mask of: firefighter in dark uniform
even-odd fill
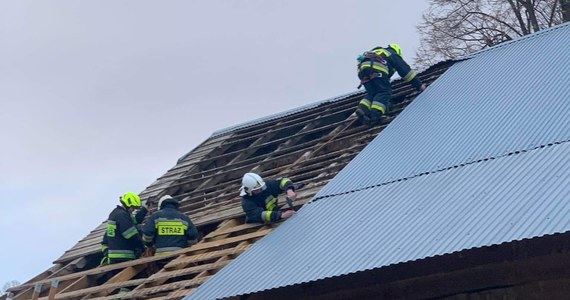
[[[241,204],[246,216],[246,223],[271,223],[276,222],[282,219],[286,219],[295,214],[295,210],[289,210],[281,212],[277,204],[279,194],[286,193],[287,197],[293,200],[297,197],[293,184],[289,179],[285,178],[264,181],[258,174],[252,173],[246,173],[243,177],[242,182],[242,186],[240,190],[240,195],[242,198]]]
[[[102,242],[103,259],[101,264],[111,264],[136,259],[142,252],[143,246],[140,234],[136,227],[136,221],[132,214],[137,209],[141,207],[141,202],[140,198],[137,194],[130,192],[126,192],[120,199],[120,204],[110,214],[106,225],[107,229]]]
[[[159,211],[154,212],[151,216],[145,223],[143,227],[143,240],[146,246],[155,248],[155,255],[159,255],[164,254],[184,248],[196,243],[198,239],[198,231],[188,216],[178,210],[179,202],[170,196],[166,195],[161,197],[158,203]]]
[[[140,208],[133,213],[134,221],[138,230],[142,235],[142,228],[147,219],[153,214],[157,207],[157,202],[155,197],[149,197]]]
[[[402,58],[402,51],[399,45],[395,44],[390,44],[387,48],[377,47],[360,55],[357,59],[358,63],[357,72],[362,85],[365,87],[367,94],[359,103],[356,113],[363,123],[373,126],[381,122],[383,116],[388,112],[392,91],[390,78],[396,71],[405,82],[410,82],[413,87],[419,91],[423,91],[426,87],[417,76],[415,72],[410,67]]]

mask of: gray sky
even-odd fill
[[[358,54],[374,46],[397,42],[402,46],[405,58],[410,60],[420,40],[415,28],[428,4],[426,0],[385,1],[331,0],[163,1],[126,0],[122,1],[51,1],[1,0],[0,5],[0,129],[3,143],[0,152],[0,197],[3,209],[0,224],[4,231],[0,261],[0,285],[14,279],[23,283],[52,266],[52,262],[102,222],[117,203],[118,197],[126,191],[140,192],[174,165],[177,159],[207,139],[214,131],[307,104],[355,91],[358,84],[355,72],[355,59]]]

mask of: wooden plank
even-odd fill
[[[233,248],[220,250],[198,254],[190,256],[181,256],[177,259],[173,260],[163,267],[165,270],[178,269],[184,267],[190,263],[198,263],[228,255],[238,255],[242,253],[250,247],[248,246],[237,247]]]
[[[172,261],[159,272],[152,276],[161,278],[152,282],[146,283],[144,287],[138,287],[142,288],[164,284],[169,278],[172,278],[176,271],[185,268],[190,263],[195,266],[201,262],[218,258],[217,262],[219,262],[222,257],[227,257],[230,255],[240,254],[248,248],[251,243],[242,240],[237,246],[232,249],[226,249],[212,252],[200,253],[203,251],[198,251],[198,254],[191,256],[181,256]],[[236,224],[240,224],[234,219],[223,222],[214,232],[221,232],[237,227]],[[208,273],[213,268],[209,267],[205,269],[197,269],[199,273],[198,276],[203,276]],[[268,227],[260,227],[261,230]],[[184,269],[184,272],[186,273],[188,269]],[[222,236],[218,236],[219,239],[225,236]],[[168,271],[173,269],[174,271]]]
[[[310,128],[310,130],[302,131],[293,135],[265,142],[262,144],[256,145],[257,141],[256,141],[251,145],[247,147],[247,151],[241,150],[236,151],[237,154],[230,162],[223,165],[223,166],[210,169],[201,173],[205,177],[210,176],[218,172],[228,168],[228,166],[239,164],[240,162],[245,161],[243,157],[259,149],[270,146],[276,144],[297,144],[295,143],[287,143],[290,139],[294,138],[301,139],[307,135],[316,133],[322,131],[324,131],[337,126],[337,123],[333,123],[313,128]],[[267,132],[259,137],[267,141],[268,137]],[[285,148],[279,148],[269,154],[279,153]],[[313,119],[307,126],[311,125],[315,125],[315,120]],[[253,160],[258,158],[260,156],[255,156],[257,157],[246,159],[249,160]],[[300,126],[298,123],[296,126]],[[190,182],[191,180],[187,181]]]
[[[308,150],[306,149],[319,143],[319,139],[315,139],[300,145],[295,145],[287,149],[287,151],[283,151],[283,155],[281,155],[274,157],[277,153],[272,153],[271,157],[268,156],[263,162],[263,164],[271,163],[275,164],[275,161],[284,161],[277,164],[287,165],[297,160],[299,156],[303,155]],[[218,185],[221,187],[213,186],[204,188],[199,190],[195,190],[177,195],[179,197],[185,197],[189,196],[195,198],[185,199],[181,204],[180,209],[184,211],[187,207],[196,207],[196,201],[190,201],[194,199],[199,199],[204,197],[202,193],[206,193],[213,189],[228,191],[230,185],[239,186],[241,176],[236,175],[234,180],[223,182],[225,183]],[[225,172],[234,172],[237,174],[242,174],[246,170],[250,169],[260,164],[258,160],[254,160],[252,163],[237,169],[228,170]],[[293,149],[298,148],[297,151]],[[232,186],[231,188],[235,190]]]
[[[269,129],[265,134],[257,138],[245,149],[243,149],[228,162],[223,163],[224,167],[220,168],[213,168],[218,170],[212,170],[212,169],[202,172],[200,180],[196,187],[192,188],[195,190],[199,190],[204,188],[208,186],[216,185],[221,181],[223,177],[220,173],[225,174],[224,170],[227,168],[226,166],[231,165],[242,160],[255,152],[259,146],[259,144],[264,144],[268,140],[272,139],[276,134],[273,129]]]
[[[206,264],[185,268],[177,270],[170,271],[154,274],[145,281],[145,283],[150,283],[157,280],[164,279],[169,279],[174,278],[180,276],[188,275],[198,273],[205,271],[220,269],[229,263],[229,261],[223,261],[221,262],[217,262]]]
[[[147,266],[143,265],[135,265],[137,266],[133,266],[125,268],[125,269],[118,273],[102,285],[110,284],[114,283],[127,281],[132,279],[133,278],[143,270]],[[105,290],[95,294],[94,296],[98,297],[102,296],[106,296],[109,294],[109,290]],[[89,297],[87,298],[91,298],[93,297]],[[89,296],[91,295],[86,295]]]
[[[216,268],[212,268],[203,271],[194,278],[194,280],[198,280],[203,278],[207,278],[211,276],[213,270],[217,270]],[[233,259],[228,256],[224,256],[219,258],[216,262],[216,264],[228,263],[232,261]],[[247,241],[245,241],[238,244],[236,248],[247,247],[252,246],[250,245],[252,244]]]
[[[278,151],[272,152],[269,155],[265,155],[266,158],[265,161],[269,160],[282,159],[285,157],[302,155],[307,149],[313,145],[317,145],[322,140],[326,140],[328,135],[326,135],[317,139],[313,139],[304,143],[300,144],[295,144],[288,147],[282,149]],[[215,176],[220,176],[217,174],[211,174],[213,175],[204,176],[204,178],[185,180],[172,185],[171,187],[181,186],[187,184],[209,178]],[[253,164],[254,165],[260,161],[257,156],[254,163],[243,166],[237,167],[236,170],[239,170],[251,168]],[[225,172],[234,171],[232,170],[228,170]],[[344,124],[344,121],[338,123]],[[181,178],[182,181],[186,178]],[[204,190],[203,188],[199,190]]]
[[[136,266],[131,266],[124,269],[122,271],[118,273],[106,282],[105,284],[111,283],[115,283],[124,281],[132,279],[134,277],[144,269],[146,267],[143,265],[134,265]]]
[[[329,129],[330,128],[335,128],[338,126],[336,123],[323,126],[306,131],[301,134],[297,134],[269,142],[264,144],[265,145],[272,144],[278,142],[284,142],[284,144],[293,144],[293,146],[297,146],[296,143],[291,143],[292,140],[299,139],[303,138],[305,135]],[[196,179],[190,179],[179,183],[182,184],[189,184],[195,181],[201,181],[205,178],[210,178],[216,175],[204,175],[208,173],[204,171],[202,178]],[[271,152],[269,159],[273,156],[276,156],[280,151],[284,151],[286,150],[290,152],[290,147],[284,147],[280,146],[276,151]],[[233,161],[224,166],[215,169],[214,171],[219,172],[235,165]],[[195,193],[199,190],[205,189],[199,187],[190,193]],[[259,157],[255,157],[257,158],[252,158],[258,163],[259,161]],[[315,143],[319,139],[315,139],[310,142]],[[235,163],[241,165],[244,163],[241,161]],[[283,156],[280,156],[279,159],[283,159]],[[329,135],[324,135],[323,137],[327,137]],[[248,165],[246,169],[251,168]],[[200,186],[204,186],[203,182]],[[208,172],[213,171],[213,170],[208,170]],[[287,154],[291,156],[291,153]],[[297,154],[302,154],[300,153],[294,153]],[[250,150],[248,147],[248,151]],[[240,156],[238,155],[236,158]],[[292,160],[292,162],[296,160]],[[223,173],[226,174],[227,172]]]
[[[32,300],[38,300],[42,291],[43,287],[41,283],[36,283],[38,284],[35,284],[32,297]]]
[[[13,291],[14,295],[13,299],[16,300],[28,300],[32,298],[34,289],[33,287],[25,289],[21,292],[19,292]]]
[[[182,281],[162,285],[155,287],[147,288],[135,291],[131,293],[127,294],[127,297],[122,299],[129,299],[134,298],[141,297],[167,291],[177,290],[185,288],[189,288],[196,287],[200,285],[207,280],[211,276],[206,276],[200,278]]]
[[[74,281],[66,287],[61,289],[60,293],[64,293],[78,290],[86,288],[90,286],[91,284],[90,280],[89,280],[88,276],[84,275]]]
[[[268,127],[275,127],[277,122],[281,122],[283,126],[285,129],[289,128],[291,124],[300,124],[304,125],[312,121],[317,116],[327,110],[329,114],[334,114],[340,111],[343,111],[347,109],[355,109],[356,107],[355,99],[362,96],[348,96],[346,99],[338,101],[334,103],[325,103],[319,106],[287,116],[272,120],[273,124],[269,122],[265,122],[255,125],[259,128],[252,131],[251,127],[248,129],[238,130],[233,137],[235,139],[242,139],[251,136],[262,135]]]
[[[59,280],[56,278],[51,281],[51,284],[48,296],[48,300],[53,300],[55,299],[55,295],[57,292],[59,284]]]
[[[208,253],[205,249],[200,251],[195,251],[193,256],[188,255],[190,254],[184,254],[179,256],[165,265],[162,271],[169,269],[174,269],[183,267],[187,264],[184,262],[180,263],[178,262],[184,261],[188,261],[189,258],[193,258],[198,261],[202,260],[206,260],[209,258],[206,256],[202,256],[202,253]],[[201,242],[205,242],[207,238],[208,238],[216,232],[225,230],[230,229],[239,225],[240,223],[237,219],[227,219],[218,225],[217,229],[205,236],[205,237]],[[208,252],[215,256],[218,251]]]
[[[220,237],[218,236],[239,232],[250,229],[260,228],[266,225],[262,224],[246,224],[248,223],[244,224],[222,230],[218,230],[214,231],[206,236],[204,239],[209,240],[215,237]]]
[[[90,294],[95,294],[100,292],[104,292],[111,293],[113,290],[125,287],[130,287],[137,286],[142,283],[147,279],[134,279],[136,280],[131,280],[123,282],[118,282],[110,284],[105,284],[100,286],[90,287],[79,290],[66,293],[61,293],[56,296],[56,299],[71,299]]]
[[[188,289],[181,289],[170,293],[163,299],[180,299],[178,298],[184,297],[191,294],[192,293],[197,289],[195,288],[190,288]]]
[[[222,246],[240,242],[248,240],[253,239],[259,238],[264,236],[272,231],[272,229],[263,230],[247,234],[216,241],[201,243],[192,246],[191,251],[186,251],[188,252],[195,251],[203,249],[209,249],[216,248]]]

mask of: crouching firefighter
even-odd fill
[[[288,210],[281,212],[278,203],[278,196],[283,193],[293,202],[296,198],[295,188],[291,180],[284,178],[272,179],[265,181],[256,173],[246,173],[242,179],[242,186],[240,189],[240,195],[242,198],[241,204],[246,217],[246,223],[263,223],[267,224],[276,222],[282,219],[287,219],[295,214],[291,204]]]
[[[143,240],[146,246],[155,248],[155,255],[159,255],[178,250],[192,245],[196,243],[198,239],[198,231],[188,216],[182,213],[178,210],[179,202],[175,199],[168,195],[161,197],[158,203],[159,210],[153,213],[143,226]]]
[[[357,69],[360,82],[359,88],[364,85],[367,94],[359,103],[356,113],[359,118],[363,123],[373,126],[381,122],[384,115],[388,112],[392,91],[390,78],[396,71],[405,82],[410,82],[413,87],[419,91],[423,91],[426,87],[417,76],[415,72],[410,67],[402,58],[402,51],[399,45],[395,44],[390,44],[387,48],[376,47],[371,50],[359,55],[357,59],[358,63]]]
[[[132,216],[133,211],[141,207],[141,202],[140,198],[137,194],[130,192],[126,192],[120,199],[120,204],[110,214],[107,221],[107,229],[103,238],[102,246],[103,256],[101,264],[111,264],[136,259],[142,252],[143,246],[140,234],[136,227],[136,222]]]

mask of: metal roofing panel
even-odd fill
[[[305,205],[296,215],[257,243],[185,299],[217,299],[256,292],[430,257],[467,249],[563,232],[570,230],[570,208],[567,204],[570,191],[570,141],[470,164],[384,185],[334,196]]]
[[[570,60],[566,51],[570,45],[570,22],[550,30],[475,54],[470,59],[456,63],[449,69],[412,103],[372,142],[324,188],[317,194],[316,198],[380,184],[490,157],[496,157],[516,150],[531,149],[539,145],[570,138],[570,83]]]

